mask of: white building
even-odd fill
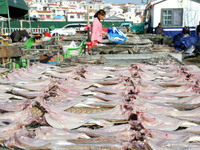
[[[79,9],[86,10],[87,9],[87,5],[86,1],[82,1],[81,3],[80,1],[79,8]]]
[[[29,6],[35,3],[34,0],[24,0],[27,5],[28,6]]]
[[[94,18],[94,16],[96,12],[90,12],[89,15],[89,21],[92,22]],[[86,14],[86,16],[87,16],[87,15]],[[86,19],[87,21],[87,18]]]
[[[55,9],[60,7],[61,5],[60,4],[48,3],[46,7],[48,8],[46,10],[52,11],[52,10],[56,10]],[[53,12],[53,13],[54,13],[55,12]]]
[[[118,16],[111,16],[103,19],[103,21],[110,22],[124,22],[125,20],[122,14]]]
[[[189,27],[192,34],[194,34],[195,30],[195,28],[200,20],[200,1],[198,0],[157,0],[153,2],[152,2],[148,5],[146,9],[150,9],[150,13],[149,17],[150,25],[154,32],[156,26],[160,23],[162,24],[164,31],[164,35],[167,35],[172,37],[177,34],[181,32],[183,27],[185,26]]]
[[[130,21],[131,22],[132,21],[134,23],[142,23],[142,21],[141,14],[137,14],[134,12],[127,12],[123,14],[125,19],[125,21]]]
[[[44,4],[48,3],[48,0],[32,0],[37,4]]]
[[[119,17],[123,19],[125,19],[125,21],[129,21],[135,23],[140,23],[142,22],[141,15],[145,9],[145,6],[136,5],[135,3],[129,3],[125,4],[121,4],[121,5],[114,4],[108,5],[107,3],[105,8],[106,14],[106,18],[112,17],[114,16]]]
[[[104,7],[104,1],[100,0],[91,0],[88,2],[89,8],[90,9],[96,11],[101,10],[99,9],[104,9],[105,5]]]
[[[86,14],[83,12],[67,12],[66,21],[85,21],[86,20],[86,16],[85,18]]]
[[[86,2],[85,0],[60,0],[60,4],[64,5],[62,6],[73,5],[78,5],[82,3],[83,2],[87,3]]]
[[[129,3],[125,4],[122,4],[121,7],[123,9],[124,17],[126,21],[132,21],[134,23],[141,23],[143,22],[142,17],[142,15],[145,9],[145,5],[138,5],[134,3]]]
[[[105,9],[104,9],[106,12],[106,18],[120,14],[124,13],[123,12],[123,9],[119,7],[121,6],[116,4],[112,4],[110,5],[106,5]]]
[[[100,9],[105,9],[106,13],[106,18],[115,16],[116,18],[118,17],[122,19],[125,19],[125,21],[131,21],[134,23],[140,23],[141,21],[141,16],[139,15],[143,10],[140,5],[137,5],[133,3],[121,4],[122,5],[116,4],[106,3],[102,0],[54,0],[24,0],[28,2],[27,3],[31,4],[30,6],[30,10],[45,11],[51,11],[52,19],[57,20],[63,16],[68,21],[86,21],[87,19],[87,5],[88,3],[90,13],[89,16],[91,22],[94,18],[94,14]],[[35,14],[34,14],[30,14],[30,16],[39,16]],[[32,2],[34,3],[32,5],[31,1]]]
[[[42,11],[44,6],[42,4],[38,4],[36,3],[34,4],[33,4],[29,6],[29,10],[37,10]]]
[[[54,7],[56,8],[52,8],[51,11],[53,16],[65,16],[65,13],[66,9],[64,9],[61,7]]]
[[[138,13],[144,14],[144,11],[146,6],[144,5],[136,5],[135,8],[135,12]]]
[[[48,3],[56,4],[60,5],[62,2],[62,0],[48,0]]]
[[[29,14],[30,12],[30,17],[34,17],[39,18],[45,21],[48,21],[53,19],[52,12],[50,11],[44,11],[34,10],[30,10]]]

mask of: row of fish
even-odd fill
[[[156,149],[198,149],[200,137],[200,119],[199,115],[200,109],[200,69],[195,66],[178,66],[174,64],[152,66],[139,63],[124,67],[111,67],[92,65],[85,65],[81,66],[64,68],[38,63],[26,68],[15,70],[7,74],[3,75],[0,81],[1,96],[0,101],[0,132],[0,143],[3,147],[27,149]]]
[[[168,55],[164,56],[161,56],[153,57],[150,59],[144,60],[141,62],[149,65],[166,65],[175,64],[180,66],[181,62],[176,59],[176,58],[168,56]]]

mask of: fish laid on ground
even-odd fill
[[[44,140],[39,140],[35,139],[29,135],[31,134],[27,132],[29,131],[27,131],[23,129],[21,130],[20,130],[14,133],[13,139],[12,137],[11,139],[11,143],[10,141],[8,147],[18,147],[24,149],[42,149],[40,150],[44,149],[45,150],[50,149],[51,145],[51,142]]]
[[[17,95],[25,97],[31,99],[35,98],[40,94],[39,90],[38,92],[34,91],[30,91],[22,89],[16,88],[14,88],[10,90],[11,93]]]
[[[61,139],[65,140],[70,139],[90,139],[90,137],[83,133],[78,133],[80,132],[70,130],[58,129],[46,126],[42,126],[35,129],[35,139],[42,140],[56,140]]]
[[[197,124],[186,121],[183,121],[169,117],[162,115],[158,115],[147,113],[142,112],[138,112],[138,118],[141,122],[142,126],[144,126],[144,128],[149,129],[154,129],[170,131],[174,131],[180,127],[186,127],[197,126]]]
[[[179,66],[174,64],[168,65],[157,65],[155,66],[136,63],[126,67],[120,66],[107,67],[99,65],[85,65],[74,67],[65,68],[44,64],[37,63],[22,69],[14,70],[0,78],[0,90],[1,88],[0,108],[1,112],[0,117],[0,144],[6,147],[26,149],[49,149],[53,150],[64,149],[108,149],[113,150],[120,149],[163,149],[199,149],[200,145],[199,127],[200,121],[199,113],[200,81],[200,69],[194,66]]]
[[[19,111],[23,110],[32,103],[31,102],[30,100],[20,100],[22,101],[11,102],[13,103],[10,102],[0,103],[0,110],[2,111],[6,111],[10,112],[15,111]]]

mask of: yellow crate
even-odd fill
[[[8,46],[8,40],[3,40],[3,44],[4,46]]]

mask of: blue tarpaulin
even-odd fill
[[[114,43],[119,43],[117,44],[125,42],[127,38],[126,37],[119,29],[115,27],[112,27],[107,29],[107,34],[108,40]]]
[[[184,50],[189,47],[189,46],[194,44],[198,42],[199,38],[198,36],[189,36],[185,37],[181,34],[176,34],[178,35],[174,36],[174,40],[173,38],[174,43],[173,47],[177,50]]]

